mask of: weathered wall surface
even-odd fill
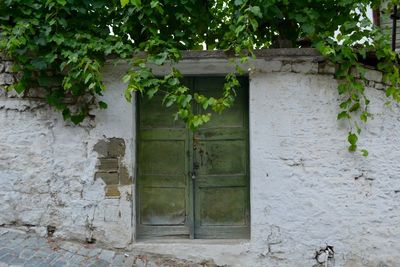
[[[132,176],[126,174],[127,170],[132,175],[133,110],[131,105],[125,103],[122,88],[114,88],[106,93],[106,101],[113,102],[107,112],[98,111],[95,122],[89,121],[78,127],[63,121],[62,117],[41,101],[28,98],[21,99],[3,91],[0,100],[0,225],[31,228],[44,235],[48,226],[56,227],[54,235],[80,240],[93,239],[117,247],[126,247],[132,240]],[[12,83],[12,68],[0,68],[0,83],[3,85]],[[115,170],[113,165],[105,165],[104,157],[108,157],[117,162],[119,168]],[[121,76],[111,76],[106,78],[106,84],[113,83]],[[117,175],[117,180],[107,180],[106,174],[110,176]],[[119,181],[119,176],[123,176],[123,182]],[[11,66],[10,62],[6,62],[5,66]],[[97,144],[98,153],[94,149]]]
[[[136,251],[166,254],[179,258],[200,260],[211,259],[218,265],[241,266],[319,266],[315,259],[316,251],[331,245],[335,253],[327,266],[398,266],[400,262],[400,167],[400,118],[398,106],[385,107],[386,100],[378,71],[368,72],[370,82],[367,92],[371,99],[371,111],[375,117],[363,131],[359,146],[368,148],[370,154],[367,158],[347,152],[346,125],[336,120],[338,109],[337,83],[333,78],[332,67],[321,62],[319,57],[294,57],[270,55],[254,63],[250,76],[250,98],[251,240],[167,240],[160,242],[131,242],[135,221],[133,185],[126,181],[126,171],[131,178],[135,160],[134,107],[124,102],[120,77],[124,68],[107,66],[105,73],[108,90],[104,96],[109,103],[109,110],[98,112],[95,122],[89,122],[80,128],[66,124],[61,117],[38,102],[13,98],[0,98],[0,225],[13,226],[30,225],[44,234],[47,224],[57,227],[55,235],[84,240],[90,236],[110,246],[127,247]],[[186,74],[198,73],[203,74],[222,73],[229,71],[223,59],[210,59],[199,61],[192,59],[180,65]],[[319,260],[325,260],[322,253]]]
[[[327,245],[333,246],[336,253],[334,257],[335,266],[398,266],[400,262],[400,226],[399,197],[400,179],[400,167],[398,163],[400,144],[400,119],[398,107],[392,109],[384,107],[385,99],[384,92],[372,88],[368,88],[368,94],[372,100],[371,111],[376,116],[363,131],[360,145],[368,148],[370,155],[366,158],[346,152],[344,137],[347,127],[336,121],[337,101],[336,83],[331,76],[285,73],[253,74],[251,85],[250,114],[251,122],[251,174],[252,190],[251,194],[252,212],[252,243],[266,250],[261,254],[276,266],[282,263],[291,266],[310,266],[316,261],[312,258],[316,250]]]

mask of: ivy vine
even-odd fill
[[[400,102],[399,71],[396,52],[391,51],[389,35],[371,23],[367,16],[367,5],[376,8],[381,4],[379,0],[231,0],[60,0],[2,0],[0,4],[0,50],[6,53],[15,63],[15,69],[22,74],[17,83],[7,88],[26,95],[30,90],[45,90],[48,103],[62,112],[64,118],[78,124],[91,114],[93,108],[107,108],[107,104],[99,100],[105,89],[100,71],[107,57],[112,54],[130,61],[133,68],[122,78],[127,84],[125,95],[130,102],[133,91],[150,98],[157,94],[163,94],[163,105],[178,107],[174,118],[184,120],[190,128],[194,129],[209,121],[213,114],[194,114],[190,105],[197,102],[205,109],[211,107],[214,112],[220,112],[234,104],[235,90],[239,85],[236,75],[241,73],[240,67],[226,76],[226,82],[219,98],[215,98],[193,93],[181,82],[181,73],[175,68],[168,74],[162,77],[155,76],[148,64],[176,64],[182,57],[180,51],[187,50],[219,49],[229,52],[244,61],[254,56],[253,50],[274,47],[298,47],[311,46],[316,48],[337,66],[336,78],[340,81],[338,91],[341,98],[338,118],[349,121],[348,143],[350,152],[356,151],[362,123],[366,123],[372,115],[368,109],[370,101],[365,93],[365,68],[363,62],[369,54],[374,54],[378,60],[377,69],[383,72],[384,82],[389,86],[385,93],[394,101]],[[144,57],[131,59],[136,52],[146,52]],[[365,156],[369,153],[364,149],[360,152]],[[392,0],[391,5],[399,1]]]

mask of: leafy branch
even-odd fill
[[[209,121],[212,115],[208,113],[194,114],[191,107],[194,103],[218,113],[232,106],[239,83],[236,76],[242,72],[236,64],[236,70],[226,76],[226,81],[219,97],[210,97],[192,93],[182,82],[182,74],[175,68],[181,57],[181,50],[219,49],[231,54],[243,62],[255,57],[253,50],[272,47],[301,47],[310,45],[316,48],[332,62],[337,65],[336,77],[339,82],[338,91],[340,98],[338,119],[348,121],[349,128],[347,138],[350,152],[356,151],[362,127],[373,116],[369,111],[370,101],[365,93],[366,79],[366,68],[362,63],[369,54],[375,54],[378,62],[377,69],[383,73],[383,82],[388,85],[386,95],[394,101],[400,102],[399,73],[396,53],[391,51],[388,33],[375,26],[366,18],[367,6],[379,7],[380,0],[299,0],[295,1],[281,0],[181,0],[177,1],[149,0],[5,0],[0,2],[0,51],[5,52],[15,62],[16,70],[21,73],[19,81],[7,89],[23,94],[31,90],[45,90],[47,102],[63,114],[64,118],[78,124],[91,114],[93,108],[107,108],[107,104],[98,99],[106,89],[102,83],[101,70],[107,56],[113,54],[121,58],[131,58],[134,53],[145,52],[145,57],[133,60],[132,69],[123,77],[127,85],[125,96],[129,102],[134,91],[149,99],[162,93],[164,106],[178,108],[174,118],[184,120],[190,128],[194,129]],[[161,77],[153,75],[150,64],[161,65],[170,64],[173,71]],[[366,156],[369,152],[362,148],[361,153]]]

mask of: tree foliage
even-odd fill
[[[4,0],[0,4],[0,50],[5,51],[16,62],[17,70],[22,73],[22,78],[10,88],[22,93],[33,88],[44,88],[48,102],[63,113],[64,118],[79,124],[94,107],[106,108],[107,104],[98,100],[104,91],[100,70],[107,56],[111,54],[131,60],[132,68],[123,78],[127,84],[126,97],[129,101],[133,92],[138,92],[150,98],[157,94],[164,94],[163,105],[179,107],[175,117],[182,119],[192,128],[198,127],[210,119],[211,114],[192,114],[191,104],[198,102],[206,109],[210,107],[216,112],[221,112],[232,105],[235,97],[235,88],[239,85],[236,76],[241,70],[228,74],[220,98],[215,98],[194,94],[180,82],[181,74],[176,68],[163,77],[155,77],[148,63],[159,65],[177,63],[181,58],[181,50],[221,49],[229,52],[245,61],[254,56],[252,51],[256,49],[285,46],[300,47],[306,43],[316,48],[339,67],[335,76],[341,81],[338,91],[341,98],[339,118],[349,120],[349,151],[356,151],[358,137],[361,130],[360,123],[366,122],[371,115],[368,110],[369,100],[365,94],[365,68],[360,62],[369,53],[375,53],[379,61],[378,68],[383,71],[385,80],[389,85],[387,95],[396,101],[400,101],[399,76],[395,53],[391,51],[389,37],[367,19],[366,10],[367,5],[375,7],[381,4],[378,0],[185,0]],[[131,59],[135,52],[145,52],[146,56],[139,59]],[[353,76],[355,70],[361,78]]]

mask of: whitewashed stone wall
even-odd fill
[[[134,107],[123,99],[123,85],[120,79],[127,66],[110,64],[103,70],[108,90],[105,95],[110,109],[96,113],[96,120],[79,127],[66,124],[60,116],[38,101],[0,97],[0,224],[9,227],[29,227],[45,235],[47,225],[56,226],[55,234],[66,238],[84,240],[91,235],[99,242],[109,246],[123,247],[137,251],[165,254],[179,258],[199,261],[212,259],[217,265],[240,266],[319,266],[315,257],[317,251],[332,245],[335,254],[328,262],[328,266],[400,266],[400,115],[398,106],[387,107],[380,72],[370,71],[367,93],[371,99],[371,112],[375,115],[361,134],[360,146],[368,148],[370,155],[365,157],[347,152],[346,125],[336,120],[338,105],[337,83],[332,76],[334,69],[315,54],[304,54],[297,52],[293,55],[270,53],[252,64],[250,74],[250,98],[251,240],[179,240],[135,242],[134,185],[119,186],[121,197],[107,198],[104,184],[101,179],[94,179],[99,155],[92,150],[97,142],[115,137],[124,139],[126,146],[124,161],[132,176],[135,162]],[[192,58],[184,61],[179,66],[185,74],[222,74],[229,71],[225,59],[209,57],[205,59]],[[318,259],[324,262],[323,252]],[[161,73],[166,69],[155,69]]]
[[[48,226],[56,227],[55,236],[84,241],[95,238],[97,242],[116,247],[126,247],[132,240],[132,190],[131,185],[119,186],[121,196],[117,198],[109,198],[105,196],[105,183],[100,179],[93,179],[98,163],[98,154],[92,150],[97,142],[115,137],[125,139],[126,151],[124,160],[132,173],[133,155],[132,151],[133,107],[124,100],[122,87],[118,83],[120,77],[109,76],[104,79],[107,84],[113,84],[113,88],[108,91],[105,98],[113,103],[107,111],[98,111],[95,122],[89,121],[78,127],[64,121],[59,113],[49,108],[43,101],[30,98],[19,99],[14,93],[0,91],[0,225],[7,227],[20,227],[24,229],[32,229],[45,236]],[[0,75],[0,83],[7,84],[1,77],[11,77],[11,68]]]

